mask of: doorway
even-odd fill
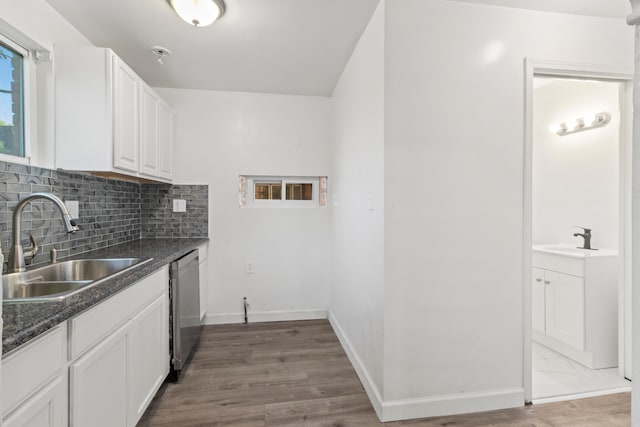
[[[541,402],[595,395],[630,389],[631,362],[630,351],[630,285],[631,115],[631,73],[538,62],[527,60],[526,65],[525,167],[524,269],[525,357],[525,396],[527,401]]]

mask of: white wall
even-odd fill
[[[618,250],[619,180],[619,136],[620,128],[619,83],[561,79],[537,79],[545,83],[534,91],[533,132],[533,179],[532,184],[533,212],[533,244],[558,243],[582,246],[584,240],[580,237],[573,237],[573,233],[582,231],[572,227],[576,225],[592,228],[592,247]],[[549,131],[549,125],[580,117],[589,112],[596,113],[606,111],[612,114],[612,121],[605,127],[563,136],[558,135]]]
[[[312,317],[325,317],[329,302],[330,256],[329,208],[290,208],[286,209],[240,208],[238,202],[238,178],[240,174],[263,175],[328,176],[330,161],[330,98],[169,89],[158,89],[159,94],[176,110],[176,141],[174,155],[174,183],[209,184],[209,205],[210,269],[207,323],[242,322],[242,298],[247,295],[250,306],[250,321],[273,320]],[[254,262],[255,274],[245,275],[245,261]]]
[[[331,322],[347,349],[373,401],[381,399],[383,371],[384,244],[384,1],[381,1],[348,63],[333,94],[334,142],[332,153],[331,195],[332,215],[332,273],[330,300]]]
[[[62,17],[45,0],[0,0],[0,32],[30,50],[54,51],[55,44],[66,44],[88,46],[92,45],[87,39]],[[30,135],[31,145],[31,164],[48,168],[54,168],[54,100],[53,63],[49,61],[38,61],[32,60],[32,83],[29,88],[30,92],[30,101],[34,111],[31,117]]]
[[[523,399],[523,120],[524,58],[600,64],[632,70],[633,34],[623,20],[574,16],[436,0],[405,0],[387,3],[386,40],[387,45],[385,143],[385,325],[384,395],[387,419],[522,405]]]

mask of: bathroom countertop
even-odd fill
[[[565,244],[540,244],[531,246],[534,252],[539,252],[559,255],[571,258],[582,259],[604,257],[615,257],[619,254],[617,251],[601,248],[587,249]]]
[[[63,301],[24,303],[3,303],[3,322],[2,351],[3,355],[61,323],[88,309],[133,284],[176,259],[207,242],[209,238],[191,238],[189,239],[144,239],[92,251],[63,259],[65,260],[95,258],[122,258],[127,257],[152,258],[152,260],[135,267],[125,272],[103,280]]]

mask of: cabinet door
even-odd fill
[[[174,118],[174,115],[170,108],[164,102],[160,102],[159,109],[159,132],[158,136],[159,144],[159,176],[166,179],[171,179],[172,177],[173,154],[174,126],[173,122]]]
[[[200,303],[200,316],[202,320],[206,314],[208,299],[208,261],[205,259],[204,261],[200,261],[199,267]]]
[[[132,319],[130,329],[131,343],[130,374],[130,385],[131,389],[129,425],[134,426],[141,417],[169,372],[169,348],[168,331],[169,325],[167,296],[163,294]]]
[[[584,305],[584,278],[549,271],[545,271],[545,279],[548,283],[545,290],[546,312],[546,333],[550,336],[559,340],[577,349],[584,350],[585,332]]]
[[[130,324],[126,324],[93,348],[71,365],[70,370],[70,426],[75,427],[110,427],[127,425],[127,401],[128,397],[127,378],[129,373],[127,368],[129,340],[127,331]]]
[[[534,267],[532,270],[532,328],[538,331],[544,333],[546,329],[545,322],[545,293],[544,270],[539,268]]]
[[[139,168],[138,148],[139,138],[138,124],[139,120],[139,77],[121,60],[114,55],[113,60],[115,85],[114,83],[113,110],[114,114],[113,131],[114,135],[113,162],[114,167],[136,172]]]
[[[60,377],[58,377],[34,396],[28,400],[16,411],[1,424],[5,427],[62,427],[63,423],[63,417],[64,405],[62,381]]]
[[[140,99],[140,172],[148,175],[155,176],[159,176],[159,127],[159,101],[157,96],[150,87],[141,82]]]

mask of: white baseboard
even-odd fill
[[[524,388],[514,388],[448,395],[433,396],[422,398],[387,401],[383,402],[383,422],[420,418],[451,415],[511,408],[524,406]]]
[[[629,382],[629,386],[625,387],[620,387],[616,388],[576,394],[566,395],[554,397],[535,399],[531,400],[533,404],[539,404],[554,403],[564,401],[581,399],[594,397],[603,396],[611,394],[623,393],[632,391],[631,382]]]
[[[501,389],[451,395],[443,395],[420,398],[387,401],[383,400],[382,395],[363,364],[337,320],[330,311],[328,318],[334,330],[357,374],[379,419],[383,422],[457,414],[520,407],[524,405],[524,388]]]
[[[332,327],[360,380],[379,419],[383,420],[383,402],[382,397],[378,388],[368,372],[368,371],[353,348],[349,339],[344,332],[339,323],[332,313],[329,313],[328,319]]]
[[[248,319],[249,323],[265,322],[284,321],[306,320],[327,319],[327,309],[310,309],[308,310],[276,311],[264,312],[248,312]],[[205,321],[206,325],[244,323],[244,313],[239,312],[237,313],[207,314]]]

